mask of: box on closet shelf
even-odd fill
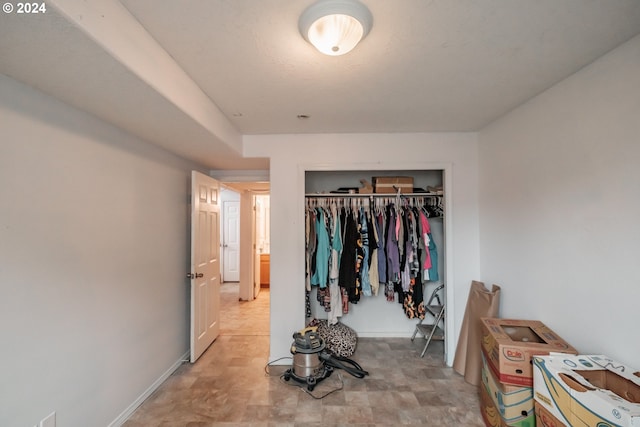
[[[547,355],[552,352],[575,354],[579,352],[541,322],[534,320],[505,319],[497,318],[481,318],[482,328],[482,350],[492,372],[501,383],[516,386],[533,387],[533,376],[532,357],[536,355]]]
[[[363,186],[358,190],[359,194],[372,194],[373,192],[373,185],[370,183],[365,179],[361,179],[360,182]]]
[[[397,189],[400,189],[401,193],[405,194],[408,193],[413,193],[414,185],[414,181],[413,177],[403,176],[391,176],[387,177],[372,177],[372,180],[375,193],[392,194],[397,193]]]

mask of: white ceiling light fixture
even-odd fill
[[[299,29],[303,37],[322,53],[327,55],[336,56],[345,54],[352,50],[369,32],[372,26],[373,18],[368,8],[357,0],[320,0],[307,8],[299,18]]]

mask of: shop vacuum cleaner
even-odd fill
[[[292,379],[302,384],[306,385],[308,390],[312,391],[318,383],[327,378],[333,373],[334,369],[342,369],[357,378],[363,378],[369,373],[362,369],[358,363],[350,359],[334,354],[327,349],[324,341],[321,336],[317,333],[317,327],[308,327],[293,334],[293,342],[291,348],[291,352],[293,355],[293,366],[283,374],[283,378],[286,382]]]

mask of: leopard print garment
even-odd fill
[[[327,320],[313,319],[307,326],[317,326],[317,332],[324,341],[327,349],[339,356],[344,357],[349,357],[353,355],[355,351],[357,343],[357,336],[355,331],[351,328],[339,322],[334,325],[328,325]]]

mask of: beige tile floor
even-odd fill
[[[423,342],[420,338],[413,342],[406,338],[360,338],[353,358],[371,375],[360,380],[339,369],[316,386],[311,395],[294,380],[283,381],[281,375],[288,366],[266,367],[269,351],[268,290],[263,290],[256,301],[242,302],[237,300],[237,285],[224,284],[221,296],[224,314],[220,335],[197,363],[183,365],[145,401],[123,426],[131,427],[288,426],[385,426],[408,425],[439,426],[482,426],[476,387],[467,384],[462,377],[443,364],[442,342],[433,342],[424,358],[419,357]]]

